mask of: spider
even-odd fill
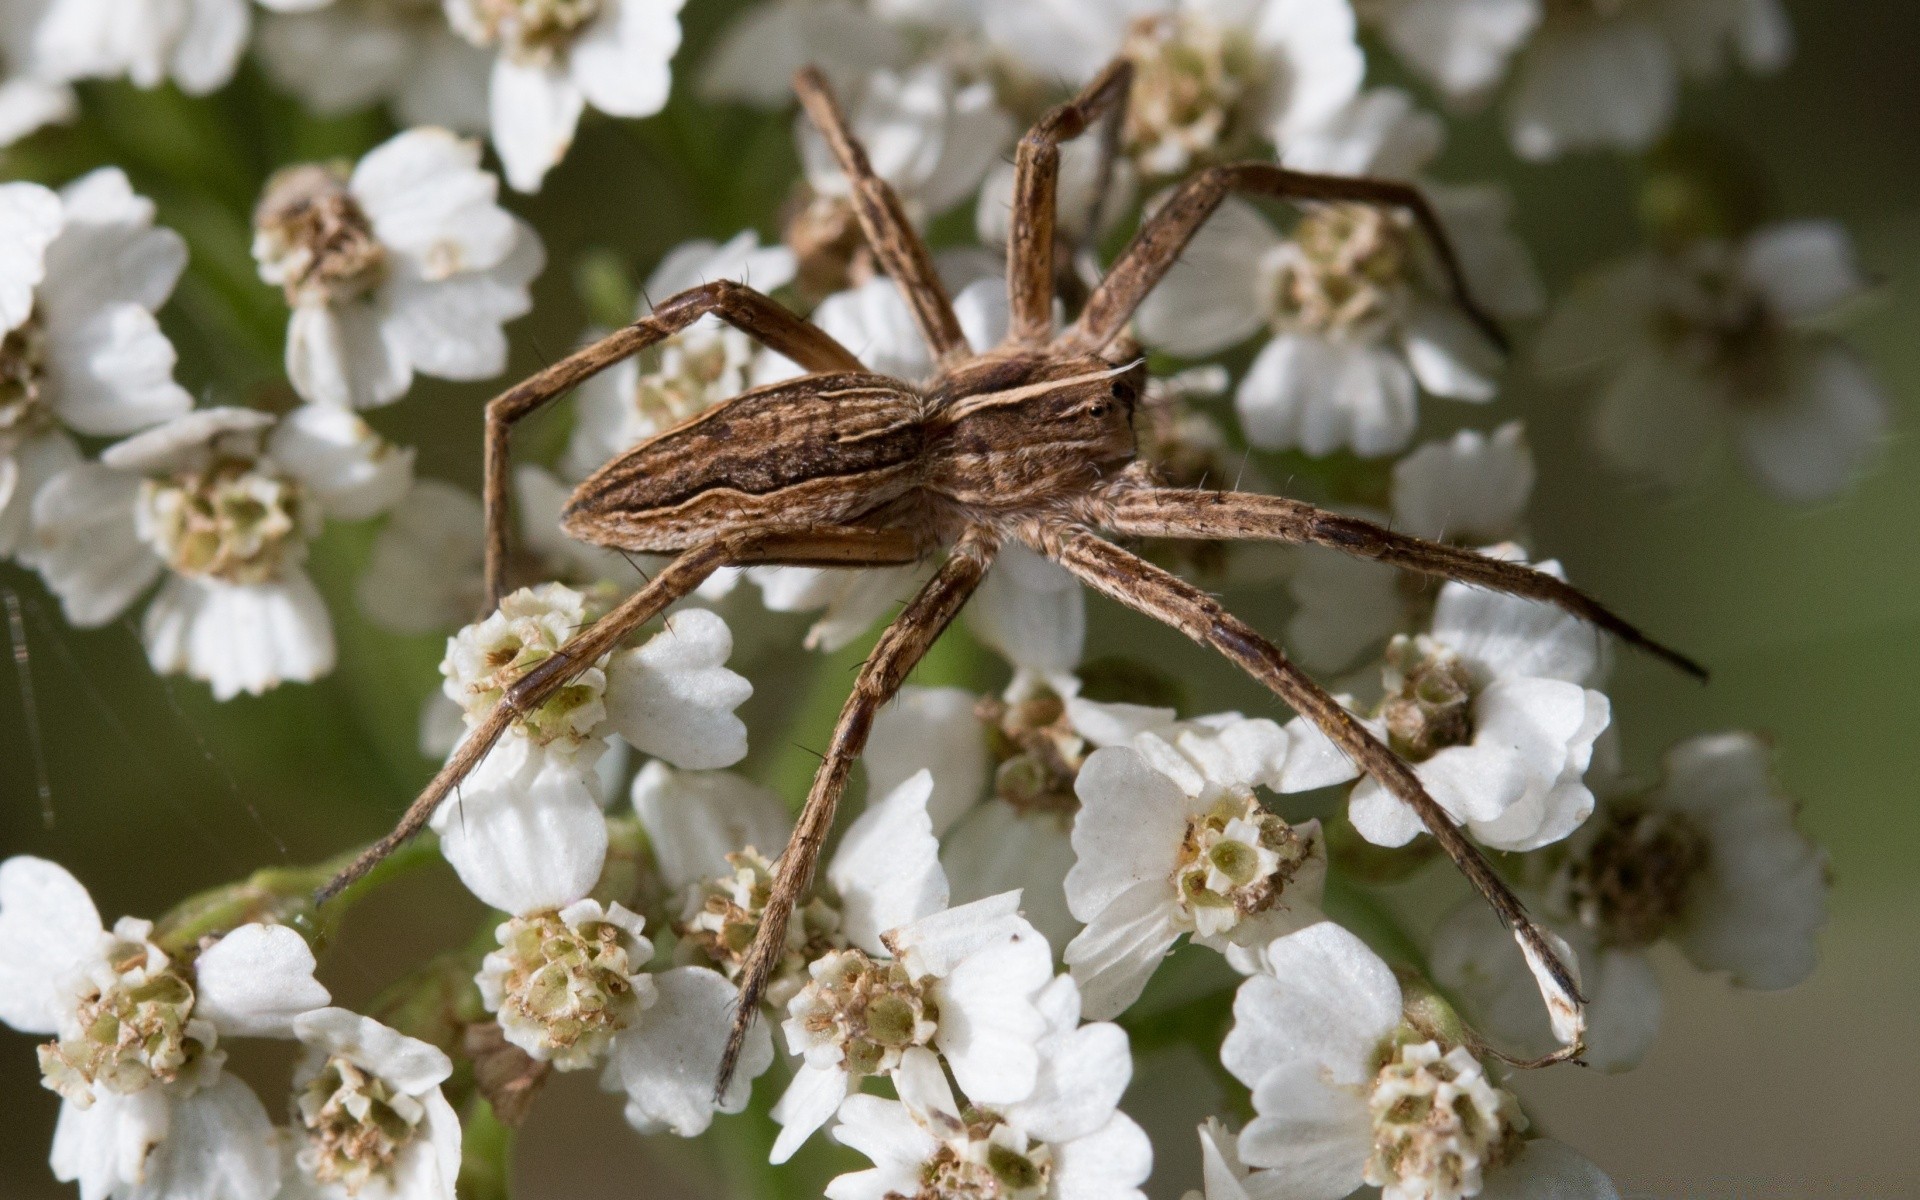
[[[1132,79],[1124,58],[1038,122],[1018,144],[1007,275],[1011,328],[1000,346],[979,354],[968,347],[931,257],[889,185],[875,174],[824,77],[812,67],[796,73],[795,92],[851,182],[855,215],[880,264],[901,289],[938,368],[924,386],[870,373],[846,347],[767,296],[730,280],[708,283],[666,298],[647,316],[566,357],[490,401],[486,413],[486,595],[490,609],[501,600],[507,559],[509,440],[512,425],[617,362],[713,314],[806,369],[806,377],[751,389],[635,446],[580,483],[562,517],[568,535],[600,547],[674,557],[648,583],[515,682],[387,835],[326,888],[330,896],[413,834],[514,721],[723,566],[762,564],[880,568],[942,558],[931,578],[886,628],[859,671],[791,836],[748,958],[720,1083],[723,1088],[833,822],[835,809],[877,714],[983,580],[1001,544],[1019,543],[1055,561],[1088,586],[1218,651],[1323,730],[1353,761],[1408,804],[1570,1005],[1581,1003],[1573,976],[1519,901],[1398,756],[1280,650],[1201,589],[1103,537],[1315,543],[1409,570],[1549,602],[1702,678],[1705,672],[1556,577],[1273,495],[1159,486],[1152,465],[1137,461],[1132,420],[1146,377],[1125,326],[1224,197],[1236,191],[1300,202],[1353,202],[1407,212],[1432,245],[1461,309],[1499,343],[1500,330],[1474,303],[1446,237],[1419,190],[1405,183],[1301,173],[1257,161],[1213,166],[1196,173],[1147,219],[1065,330],[1054,330],[1056,186],[1061,145],[1100,124],[1111,147]]]

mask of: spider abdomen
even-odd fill
[[[579,484],[562,518],[569,537],[640,553],[674,553],[736,529],[770,524],[837,525],[852,523],[915,488],[925,444],[922,397],[902,382],[878,375],[833,373],[758,387],[638,444]]]

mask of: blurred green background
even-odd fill
[[[1531,384],[1522,365],[1494,411],[1429,404],[1423,437],[1523,415],[1542,466],[1532,523],[1537,551],[1564,559],[1575,579],[1715,669],[1706,689],[1624,655],[1612,693],[1630,764],[1644,768],[1674,738],[1737,725],[1770,732],[1807,827],[1831,849],[1836,883],[1820,972],[1788,994],[1746,995],[1663,959],[1669,1006],[1660,1042],[1640,1070],[1617,1078],[1567,1067],[1518,1082],[1536,1117],[1601,1163],[1629,1194],[1672,1197],[1920,1196],[1920,1020],[1920,753],[1920,448],[1909,435],[1920,376],[1920,6],[1906,0],[1791,3],[1801,50],[1784,77],[1733,80],[1689,95],[1685,120],[1731,134],[1768,168],[1778,215],[1841,217],[1886,289],[1853,330],[1897,401],[1896,431],[1868,476],[1839,502],[1801,510],[1774,504],[1726,465],[1685,495],[1648,496],[1587,461],[1581,405]],[[0,598],[20,613],[16,663],[31,668],[31,712],[11,670],[0,664],[0,854],[35,853],[63,861],[90,886],[104,915],[155,915],[186,894],[274,864],[311,862],[377,835],[431,770],[413,748],[418,701],[437,683],[434,639],[393,639],[361,622],[348,599],[371,531],[337,526],[316,548],[316,573],[336,604],[341,666],[326,682],[217,706],[199,685],[150,673],[132,621],[76,633],[30,574],[0,564]],[[276,403],[281,308],[246,256],[246,216],[278,146],[288,160],[356,154],[386,134],[383,117],[311,122],[247,70],[227,95],[208,103],[110,85],[86,88],[89,124],[40,136],[0,169],[58,181],[99,162],[121,162],[194,246],[194,269],[166,315],[189,385],[209,400]],[[512,200],[546,233],[552,264],[536,288],[536,313],[512,328],[517,375],[565,351],[587,319],[571,275],[584,251],[609,251],[638,279],[677,241],[769,222],[795,171],[786,118],[704,110],[682,93],[662,116],[643,122],[592,120],[539,197]],[[1510,159],[1489,117],[1459,123],[1439,177],[1512,181],[1525,235],[1557,293],[1581,269],[1634,244],[1632,165],[1602,156],[1528,169]],[[673,1195],[730,1195],[740,1184],[696,1170],[676,1146],[631,1135],[589,1079],[565,1078],[536,1105],[517,1160],[522,1198],[624,1196],[649,1183]],[[342,1004],[362,1003],[424,956],[467,939],[480,912],[443,869],[417,875],[355,912],[322,973]],[[745,713],[758,741],[746,769],[796,791],[852,660],[770,650],[750,671],[761,692]],[[44,1166],[57,1101],[39,1087],[30,1038],[0,1034],[0,1197],[67,1196]],[[483,388],[426,382],[404,403],[371,416],[385,434],[419,447],[419,474],[477,485]],[[1124,644],[1186,681],[1205,709],[1268,710],[1271,701],[1168,632],[1095,603],[1091,651]],[[1271,586],[1230,588],[1229,603],[1274,631],[1285,616],[1284,596]],[[683,69],[734,5],[693,5]],[[922,680],[985,682],[965,654],[948,653]],[[269,1049],[235,1059],[265,1080],[284,1069]],[[539,423],[528,444],[558,448],[564,416]],[[1177,1196],[1194,1178],[1156,1174],[1155,1196]],[[803,622],[766,617],[792,646]],[[1267,477],[1286,481],[1297,464],[1272,460]],[[42,823],[42,782],[55,820]]]

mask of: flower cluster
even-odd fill
[[[1060,150],[1053,288],[1065,318],[1085,305],[1127,235],[1207,170],[1239,159],[1375,184],[1291,209],[1226,196],[1117,342],[1141,373],[1131,481],[1290,494],[1448,548],[1579,581],[1529,508],[1565,479],[1505,406],[1543,381],[1586,389],[1597,456],[1646,484],[1688,487],[1722,440],[1774,499],[1824,501],[1856,481],[1889,430],[1891,403],[1839,325],[1874,289],[1839,223],[1772,214],[1669,137],[1683,78],[1784,66],[1793,37],[1779,0],[768,0],[711,25],[675,0],[259,0],[24,0],[0,10],[0,148],[23,161],[101,112],[224,113],[281,90],[254,124],[301,133],[245,157],[222,145],[0,184],[0,557],[37,579],[75,628],[134,623],[154,672],[201,681],[219,702],[354,670],[328,703],[399,694],[447,785],[419,843],[320,908],[312,892],[348,861],[273,870],[108,928],[76,878],[37,856],[0,862],[0,1022],[39,1038],[39,1078],[61,1101],[50,1164],[88,1200],[452,1200],[464,1172],[504,1189],[506,1136],[555,1073],[593,1071],[636,1132],[699,1139],[724,1116],[759,1128],[705,1142],[805,1172],[829,1139],[871,1163],[815,1182],[831,1200],[1144,1200],[1146,1187],[1199,1197],[1616,1198],[1602,1170],[1532,1126],[1506,1072],[1521,1056],[1633,1067],[1659,1032],[1658,943],[1745,988],[1786,988],[1810,974],[1830,882],[1757,733],[1686,738],[1649,782],[1622,765],[1609,653],[1593,629],[1550,604],[1314,546],[1261,554],[1149,541],[1143,553],[1188,576],[1272,595],[1289,661],[1335,677],[1338,704],[1404,762],[1439,810],[1418,813],[1306,715],[1237,711],[1148,640],[1101,639],[1076,576],[1009,537],[919,682],[837,732],[861,757],[840,823],[794,816],[817,725],[810,679],[833,684],[936,567],[727,566],[621,640],[577,642],[670,562],[569,539],[573,489],[610,462],[748,391],[803,375],[753,324],[707,315],[575,384],[559,419],[487,462],[488,495],[439,477],[446,456],[395,440],[451,386],[432,420],[479,429],[482,384],[549,355],[517,322],[550,297],[583,342],[673,311],[669,296],[727,279],[773,296],[879,373],[920,389],[943,370],[864,223],[872,207],[821,130],[789,113],[793,69],[819,67],[904,219],[924,235],[968,347],[1004,344],[1018,134],[1118,59],[1129,65],[1124,105]],[[1499,100],[1514,164],[1609,149],[1687,187],[1639,196],[1645,246],[1569,281],[1536,270],[1511,182],[1448,178],[1442,115]],[[362,1016],[316,981],[338,911],[420,861],[441,861],[488,911],[477,936],[405,974]],[[1523,900],[1567,971],[1474,896],[1398,930],[1374,890],[1436,866],[1442,849]],[[354,651],[360,636],[441,652],[437,690]],[[273,1081],[229,1043],[258,1037],[298,1044],[291,1074]],[[644,227],[632,259],[594,243],[613,225]],[[1205,1086],[1134,1060],[1183,1053]],[[485,520],[514,514],[504,563]],[[639,163],[629,177],[600,160],[610,143]],[[808,838],[818,877],[790,869]]]

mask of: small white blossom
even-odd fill
[[[347,113],[385,102],[400,127],[436,125],[467,133],[485,133],[488,121],[486,94],[490,57],[452,32],[439,0],[336,0],[311,10],[270,12],[264,17],[255,44],[264,66],[277,84],[299,96],[312,110],[324,114]]]
[[[44,126],[72,120],[78,109],[77,99],[67,81],[54,74],[38,62],[32,42],[44,7],[42,0],[18,0],[0,15],[0,150]]]
[[[454,1200],[461,1155],[461,1124],[440,1086],[452,1075],[452,1062],[439,1049],[342,1008],[321,1008],[294,1019],[294,1033],[306,1047],[293,1079],[293,1125],[290,1129],[287,1200]]]
[[[1235,401],[1246,436],[1256,446],[1325,455],[1346,446],[1366,457],[1396,452],[1408,443],[1417,423],[1417,393],[1477,403],[1494,398],[1500,366],[1498,351],[1459,309],[1434,253],[1407,213],[1346,203],[1310,206],[1285,237],[1249,202],[1229,197],[1142,306],[1136,323],[1144,343],[1187,358],[1212,355],[1264,331],[1270,336],[1237,387]],[[1421,185],[1459,257],[1471,295],[1497,317],[1520,317],[1538,309],[1542,294],[1525,249],[1508,228],[1512,203],[1500,187]],[[1411,175],[1426,164],[1439,145],[1425,118],[1393,93],[1370,93],[1283,157],[1288,167]]]
[[[1762,485],[1785,500],[1810,501],[1830,497],[1845,488],[1883,438],[1891,421],[1889,398],[1855,351],[1828,329],[1834,317],[1869,289],[1844,228],[1831,221],[1797,221],[1765,226],[1739,241],[1702,240],[1669,253],[1647,252],[1602,269],[1580,285],[1555,311],[1535,349],[1540,367],[1556,377],[1593,380],[1597,385],[1594,433],[1606,457],[1670,487],[1691,481],[1719,437],[1730,437],[1741,462]]]
[[[0,184],[0,556],[23,551],[33,501],[47,480],[80,460],[71,435],[122,436],[177,416],[189,410],[193,400],[173,379],[175,353],[153,315],[172,292],[186,263],[186,244],[171,229],[155,228],[153,202],[134,193],[122,171],[104,167],[55,192],[31,183]]]
[[[1081,803],[1071,839],[1078,860],[1063,885],[1070,910],[1086,925],[1064,954],[1092,1014],[1116,1016],[1135,1001],[1163,957],[1183,934],[1221,951],[1242,971],[1254,970],[1259,949],[1280,934],[1321,919],[1318,907],[1326,872],[1325,848],[1317,820],[1294,826],[1265,810],[1254,789],[1300,790],[1351,777],[1352,769],[1331,755],[1321,760],[1331,771],[1289,762],[1294,732],[1270,721],[1227,714],[1176,723],[1167,710],[1076,702],[1076,707],[1099,714],[1077,722],[1104,746],[1087,758],[1074,784]]]
[[[643,919],[616,903],[604,906],[594,900],[580,900],[562,909],[514,917],[496,929],[500,949],[487,954],[475,981],[488,1011],[496,1013],[504,1038],[538,1061],[551,1061],[558,1070],[575,1070],[599,1063],[621,1032],[644,1020],[644,1011],[655,999],[653,979],[642,972],[652,954],[652,942],[643,935]]]
[[[479,167],[480,146],[443,130],[425,127],[401,133],[368,153],[351,171],[313,164],[284,169],[270,180],[254,215],[253,253],[264,281],[282,288],[292,312],[285,346],[288,380],[305,401],[366,409],[392,402],[405,395],[416,373],[457,380],[488,379],[505,369],[507,346],[501,326],[530,309],[528,285],[544,266],[544,251],[537,233],[496,203],[497,180]]]
[[[643,117],[658,112],[666,103],[671,81],[670,64],[681,43],[679,13],[683,0],[445,0],[446,14],[454,30],[474,45],[496,52],[489,84],[489,110],[493,141],[510,185],[522,192],[537,191],[547,173],[565,157],[586,104],[617,117]]]
[[[748,1105],[752,1082],[772,1064],[773,1046],[765,1023],[756,1017],[750,1026],[727,1090],[717,1099],[713,1088],[739,996],[737,987],[714,970],[686,965],[652,975],[655,997],[636,1030],[618,1034],[600,1085],[604,1090],[626,1094],[625,1118],[641,1133],[671,1132],[689,1138],[704,1132],[716,1113],[738,1113]]]
[[[471,891],[493,906],[517,915],[562,907],[584,897],[598,879],[608,838],[594,769],[612,733],[641,751],[687,767],[718,767],[737,761],[746,751],[745,727],[732,711],[752,693],[751,684],[725,667],[732,643],[724,620],[707,610],[687,609],[669,617],[663,630],[639,647],[615,650],[582,671],[539,706],[520,716],[432,818],[445,855]],[[462,707],[469,728],[485,719],[515,680],[550,657],[593,615],[586,597],[558,583],[511,593],[494,614],[451,637],[442,667],[445,696]]]
[[[1033,999],[1052,976],[1052,955],[1045,939],[1018,915],[1019,894],[1009,893],[951,908],[927,805],[934,785],[924,770],[896,787],[850,826],[825,873],[840,901],[846,945],[811,960],[807,982],[785,1003],[787,1048],[803,1060],[789,1089],[772,1113],[784,1128],[773,1149],[773,1161],[783,1162],[837,1111],[860,1077],[898,1072],[908,1049],[931,1045],[940,1051],[969,1096],[984,1102],[1018,1101],[1034,1090],[1039,1065],[1035,1046],[1047,1027]]]
[[[158,576],[165,579],[143,618],[142,633],[153,669],[207,681],[218,699],[264,692],[285,681],[309,682],[331,671],[334,661],[333,627],[323,600],[304,569],[307,544],[328,517],[358,521],[390,507],[408,489],[413,453],[385,443],[353,413],[304,405],[282,418],[243,408],[196,410],[105,449],[98,461],[72,465],[48,482],[33,501],[31,543],[23,555],[59,597],[69,622],[85,627],[104,625],[129,607]]]
[[[50,1162],[58,1180],[79,1182],[82,1200],[131,1200],[155,1196],[192,1200],[271,1200],[281,1183],[269,1117],[249,1087],[224,1073],[223,1037],[290,1037],[297,1014],[329,1002],[328,993],[313,979],[314,957],[301,936],[286,927],[245,924],[185,960],[170,956],[152,941],[152,922],[124,917],[107,930],[85,888],[59,865],[22,855],[0,863],[0,1020],[24,1033],[51,1037],[38,1050],[44,1085],[63,1096]]]
[[[562,465],[567,477],[581,480],[639,442],[746,390],[756,380],[757,344],[745,334],[711,315],[583,383],[578,391],[576,423]],[[721,244],[704,238],[682,243],[666,255],[645,282],[637,318],[647,316],[653,303],[692,287],[719,280],[733,280],[769,293],[793,281],[796,267],[793,252],[781,246],[763,247],[750,229]]]
[[[1640,1061],[1659,1030],[1662,998],[1648,952],[1659,941],[1670,940],[1701,970],[1726,971],[1739,985],[1769,991],[1793,986],[1813,972],[1818,932],[1825,922],[1829,872],[1825,854],[1795,826],[1796,803],[1782,792],[1770,769],[1770,747],[1754,734],[1727,733],[1690,738],[1668,750],[1661,781],[1650,789],[1611,796],[1575,836],[1532,907],[1561,930],[1577,952],[1590,1002],[1586,1061],[1605,1069],[1625,1069]],[[1436,930],[1432,958],[1436,977],[1463,996],[1491,1031],[1531,1051],[1547,1041],[1525,966],[1497,923],[1464,905]]]
[[[1407,761],[1438,804],[1486,845],[1505,850],[1532,850],[1567,837],[1593,811],[1594,799],[1583,778],[1611,712],[1607,696],[1589,686],[1602,675],[1603,647],[1594,631],[1554,606],[1451,582],[1440,589],[1429,634],[1395,637],[1387,649],[1383,697],[1374,714],[1389,745]],[[1405,845],[1425,829],[1410,808],[1369,776],[1352,793],[1348,815],[1363,838],[1382,846]],[[1558,564],[1548,560],[1537,568],[1561,576]]]
[[[1357,938],[1331,921],[1277,939],[1267,950],[1268,970],[1242,983],[1234,1004],[1235,1022],[1221,1049],[1221,1063],[1251,1090],[1255,1117],[1240,1133],[1237,1157],[1255,1170],[1244,1182],[1248,1194],[1265,1195],[1262,1183],[1284,1184],[1290,1197],[1337,1200],[1366,1183],[1382,1189],[1383,1200],[1460,1200],[1474,1196],[1508,1198],[1551,1195],[1572,1200],[1617,1200],[1617,1191],[1593,1165],[1556,1143],[1524,1137],[1529,1125],[1516,1099],[1490,1079],[1481,1063],[1463,1048],[1444,1046],[1402,1021],[1402,992],[1391,970]]]
[[[1359,512],[1406,534],[1473,548],[1520,538],[1535,477],[1534,459],[1520,422],[1508,422],[1489,435],[1464,429],[1449,440],[1425,443],[1393,465],[1390,515]],[[1288,624],[1287,648],[1308,668],[1325,671],[1343,670],[1394,634],[1425,626],[1435,591],[1433,581],[1330,549],[1305,547],[1287,584],[1298,608]]]
[[[1097,1196],[1105,1200],[1144,1200],[1140,1188],[1151,1170],[1152,1150],[1145,1133],[1116,1107],[1132,1073],[1125,1032],[1108,1023],[1080,1026],[1078,997],[1071,980],[1061,977],[1045,988],[1038,999],[1050,1029],[1042,1043],[1039,1082],[1028,1098],[1009,1104],[958,1103],[934,1054],[921,1046],[907,1050],[895,1078],[898,1101],[862,1094],[847,1097],[833,1131],[834,1139],[863,1153],[875,1164],[872,1169],[838,1176],[825,1188],[828,1200],[877,1200],[896,1195],[937,1197],[941,1200],[1058,1200]]]
[[[189,95],[203,95],[224,86],[231,78],[249,36],[252,5],[246,0],[47,0],[32,34],[32,63],[41,77],[60,80],[125,77],[141,88],[154,88],[170,80]],[[301,0],[276,0],[267,7],[296,7]]]
[[[1364,57],[1355,40],[1355,18],[1348,0],[1175,0],[1171,2],[1113,3],[1090,0],[1041,6],[1016,0],[988,0],[984,5],[985,34],[997,50],[1044,79],[1084,83],[1116,56],[1125,55],[1136,68],[1124,133],[1128,152],[1143,173],[1163,176],[1184,173],[1194,162],[1240,154],[1264,141],[1283,145],[1293,132],[1324,119],[1354,96],[1364,73]]]
[[[1515,151],[1530,159],[1550,159],[1568,151],[1604,147],[1628,151],[1643,150],[1668,128],[1676,107],[1683,73],[1706,76],[1718,73],[1730,52],[1749,70],[1767,72],[1780,68],[1791,57],[1794,36],[1780,0],[1370,0],[1360,7],[1406,63],[1453,100],[1473,104],[1490,95],[1510,71],[1515,78],[1506,103],[1507,130]]]

